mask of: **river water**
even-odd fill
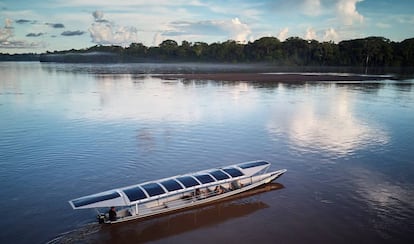
[[[87,65],[24,63],[6,63],[0,63],[0,206],[2,210],[0,243],[43,243],[47,242],[82,243],[226,243],[412,243],[414,226],[414,80],[347,83],[305,83],[299,84],[211,81],[203,80],[162,80],[151,75],[165,71],[190,72],[200,69],[199,65],[190,66],[126,64],[114,65]],[[94,193],[173,175],[257,159],[271,161],[273,170],[285,168],[289,171],[271,185],[240,197],[201,208],[143,221],[137,221],[109,227],[95,224],[95,212],[91,210],[72,210],[67,200]]]

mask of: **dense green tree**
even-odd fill
[[[176,41],[168,39],[168,40],[163,41],[159,46],[159,52],[161,56],[162,59],[175,59],[177,56],[178,44]]]
[[[129,55],[138,58],[145,58],[147,54],[148,50],[148,48],[144,45],[141,43],[131,43],[129,47],[127,47],[125,51],[126,55]]]
[[[194,54],[193,56],[193,51],[191,45],[193,45],[189,42],[185,40],[183,40],[181,46],[178,46],[177,53],[177,57],[185,61],[189,60],[193,60]]]
[[[322,57],[321,55],[320,65],[338,65],[339,63],[339,51],[338,44],[337,46],[334,42],[330,41],[331,42],[324,42],[320,44],[321,53]]]
[[[249,61],[258,62],[276,62],[281,60],[283,55],[282,52],[282,45],[280,41],[275,37],[263,37],[251,43],[250,41],[246,46],[246,56]]]
[[[287,39],[282,43],[282,46],[287,64],[300,65],[305,65],[307,64],[309,59],[310,59],[310,51],[311,51],[307,41],[298,37],[291,37]]]
[[[33,60],[33,57],[38,57],[40,61],[71,62],[126,62],[131,61],[135,62],[158,61],[196,61],[219,62],[264,62],[282,65],[343,66],[356,66],[368,68],[375,67],[414,67],[414,38],[408,39],[401,42],[393,42],[383,37],[371,37],[342,41],[337,44],[333,42],[319,42],[315,40],[307,40],[297,37],[291,37],[282,42],[275,37],[263,37],[255,41],[244,44],[231,40],[220,43],[208,44],[204,42],[197,42],[193,43],[183,40],[180,46],[175,40],[165,40],[158,46],[147,47],[141,43],[132,43],[128,47],[96,45],[86,49],[49,52],[36,56],[36,54],[24,55],[18,55],[0,54],[0,60]]]
[[[207,50],[209,45],[207,43],[203,42],[195,42],[192,47],[192,49],[194,53],[196,58],[198,59],[202,59],[207,56],[206,53]]]
[[[400,53],[402,62],[401,66],[414,66],[414,38],[410,38],[412,39],[407,39],[401,42],[398,49]]]

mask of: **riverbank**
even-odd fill
[[[393,76],[373,75],[343,74],[329,73],[194,73],[192,74],[168,74],[156,75],[155,77],[163,79],[173,79],[196,80],[204,80],[227,81],[242,81],[265,82],[283,82],[287,83],[304,82],[337,82],[344,81],[348,82],[369,81],[376,81],[388,79],[393,79]]]

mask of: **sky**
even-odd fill
[[[372,36],[381,36],[397,42],[414,36],[414,0],[236,0],[222,0],[218,1],[208,0],[44,0],[40,1],[26,0],[0,0],[0,53],[42,53],[48,51],[79,49],[87,48],[96,45],[118,45],[126,47],[133,43],[142,43],[147,46],[158,46],[163,40],[172,39],[181,44],[182,41],[211,43],[232,40],[245,43],[267,36],[274,36],[283,41],[290,36],[321,41],[339,41]]]

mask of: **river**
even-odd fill
[[[361,82],[307,82],[291,84],[280,82],[250,82],[170,79],[164,80],[152,75],[172,70],[176,73],[198,71],[201,65],[121,64],[62,64],[27,62],[2,62],[0,66],[0,206],[3,216],[0,220],[0,243],[43,243],[47,242],[104,243],[177,243],[181,242],[202,243],[408,243],[413,242],[414,216],[414,79]],[[95,212],[91,210],[72,210],[67,201],[82,196],[146,181],[194,171],[259,159],[271,161],[273,170],[287,168],[287,172],[273,184],[247,195],[201,208],[158,218],[106,227],[95,224]],[[219,65],[210,65],[209,69],[227,70]],[[240,71],[236,66],[223,66]]]

